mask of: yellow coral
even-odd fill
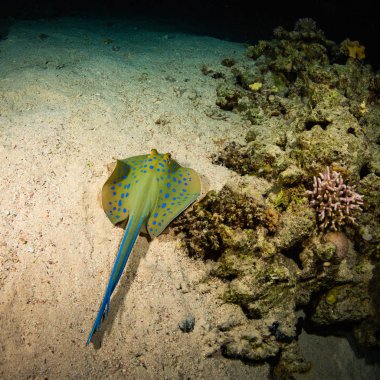
[[[337,299],[335,295],[330,292],[326,295],[326,302],[330,305],[332,305],[336,303],[337,301]]]
[[[263,85],[261,82],[257,82],[250,84],[249,87],[252,91],[257,91],[261,89]]]
[[[341,51],[345,54],[346,54],[351,58],[362,60],[365,58],[365,47],[362,45],[360,45],[359,41],[352,41],[349,39],[345,39],[341,44]]]
[[[360,104],[359,108],[359,112],[363,115],[366,113],[367,113],[368,110],[367,109],[365,100],[363,100]]]

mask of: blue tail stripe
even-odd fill
[[[108,317],[110,298],[119,280],[129,258],[131,252],[140,230],[143,221],[142,217],[134,231],[133,237],[126,251],[122,266],[117,276],[116,280],[112,283],[112,278],[114,275],[122,255],[123,255],[125,243],[132,225],[133,219],[133,215],[131,215],[118,252],[108,283],[99,311],[96,318],[92,329],[87,340],[86,345],[89,345],[93,335],[101,325],[102,318],[104,314]]]
[[[127,250],[123,263],[121,270],[120,270],[116,279],[114,282],[113,286],[111,288],[109,296],[111,296],[113,292],[119,281],[123,271],[130,256],[131,251],[138,236],[143,222],[143,219],[141,219],[138,224],[130,244]],[[124,248],[123,247],[125,242],[124,236],[121,245],[120,250]],[[113,269],[111,276],[115,273]]]

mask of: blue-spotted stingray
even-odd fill
[[[160,154],[153,148],[149,154],[137,156],[118,161],[115,169],[104,185],[102,191],[102,203],[105,213],[113,224],[119,223],[128,220],[125,232],[122,240],[119,249],[100,308],[89,336],[86,345],[90,343],[93,335],[99,328],[104,317],[108,316],[111,295],[116,288],[141,228],[145,227],[152,238],[161,234],[171,221],[197,199],[200,193],[201,185],[198,174],[192,169],[180,166],[169,154]]]

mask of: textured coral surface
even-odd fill
[[[228,304],[239,305],[242,314],[237,319],[218,327],[218,341],[225,356],[256,361],[274,358],[276,372],[280,377],[290,373],[307,371],[311,366],[303,358],[297,339],[302,327],[311,331],[334,328],[350,332],[361,346],[374,348],[380,345],[379,293],[380,225],[379,199],[380,181],[380,97],[379,77],[363,61],[363,54],[348,50],[347,40],[340,45],[328,40],[311,19],[298,20],[293,32],[277,27],[274,40],[260,41],[246,50],[250,60],[245,64],[234,64],[217,89],[217,105],[226,112],[234,112],[250,124],[245,143],[228,142],[220,153],[213,156],[213,162],[235,171],[241,177],[229,183],[219,192],[211,192],[176,223],[176,232],[183,232],[188,253],[213,263],[210,277],[222,279],[221,299]]]

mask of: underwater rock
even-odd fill
[[[240,309],[239,317],[232,323],[215,323],[210,346],[218,346],[224,356],[254,361],[271,360],[278,375],[289,376],[294,372],[304,372],[310,368],[310,363],[304,361],[298,345],[299,323],[296,310],[304,309],[306,322],[312,330],[342,324],[353,331],[358,342],[365,347],[380,346],[380,198],[380,76],[359,58],[360,52],[353,58],[349,58],[339,44],[328,40],[312,19],[300,19],[291,32],[277,27],[272,40],[259,42],[246,50],[251,63],[235,63],[230,69],[227,63],[222,69],[230,72],[218,86],[216,103],[224,110],[234,112],[251,123],[245,144],[227,143],[224,150],[213,156],[213,163],[225,166],[235,172],[233,179],[220,192],[212,191],[174,222],[174,231],[183,235],[185,247],[190,255],[209,262],[210,276],[223,284],[218,295],[225,304]],[[314,209],[308,204],[306,189],[312,189],[314,177],[327,166],[339,173],[343,182],[352,185],[363,198],[359,206],[364,210],[355,216],[356,225],[336,223],[336,232],[321,232]]]
[[[330,232],[324,235],[324,240],[329,243],[333,244],[335,246],[334,255],[335,260],[339,262],[341,261],[347,256],[349,247],[349,242],[347,238],[344,233],[340,232]],[[328,261],[329,261],[333,258],[331,257],[330,257]]]
[[[279,179],[281,183],[287,186],[294,185],[295,185],[303,181],[303,180],[306,176],[306,174],[302,169],[295,165],[290,164],[284,171],[282,171],[279,175]]]
[[[230,142],[225,146],[224,150],[220,154],[216,154],[212,156],[212,162],[215,164],[223,165],[230,169],[234,170],[240,174],[243,175],[251,173],[255,170],[255,166],[249,153],[244,151],[243,146],[235,142]]]
[[[364,284],[348,284],[338,286],[331,289],[321,298],[311,317],[311,321],[315,324],[319,326],[329,325],[337,323],[350,323],[362,320],[371,315],[371,305],[370,298],[368,294],[368,290]]]
[[[369,139],[379,125],[379,115],[374,119],[371,115],[378,112],[379,88],[377,77],[368,65],[364,65],[358,60],[350,60],[343,64],[336,64],[336,56],[340,54],[340,45],[326,39],[322,31],[318,29],[314,21],[309,19],[303,19],[298,21],[293,31],[289,32],[281,28],[275,30],[275,39],[268,41],[260,41],[251,55],[256,59],[254,66],[236,65],[231,71],[235,78],[235,84],[229,79],[218,87],[217,93],[218,97],[217,104],[225,110],[232,110],[239,113],[253,124],[253,128],[247,135],[247,143],[251,142],[253,134],[257,143],[250,147],[242,146],[234,153],[235,163],[225,164],[227,154],[221,153],[213,161],[223,164],[241,174],[258,174],[268,178],[273,178],[292,165],[311,173],[315,174],[322,169],[321,164],[328,165],[338,162],[347,172],[348,176],[357,180],[361,169],[365,166],[372,172],[380,170],[380,156],[377,147],[371,144],[378,136]],[[273,142],[278,140],[283,153],[273,153]],[[249,88],[258,83],[262,86],[259,91],[253,91]],[[242,168],[239,164],[239,152],[246,164]],[[284,138],[287,134],[294,134],[291,142]],[[364,123],[368,125],[368,132],[363,129]],[[247,155],[252,158],[249,165]]]
[[[194,328],[195,324],[195,318],[194,316],[190,314],[179,323],[179,327],[182,332],[187,333],[191,332]]]
[[[282,351],[281,349],[279,360],[273,371],[274,375],[276,379],[291,379],[293,378],[292,374],[297,373],[305,373],[309,371],[312,367],[312,363],[304,359],[300,348],[297,342],[292,342],[284,347]]]
[[[277,213],[274,209],[265,205],[263,199],[257,195],[253,196],[239,192],[233,191],[233,184],[226,185],[219,193],[211,191],[187,213],[183,214],[181,218],[172,222],[176,232],[183,232],[187,235],[184,241],[185,245],[190,254],[199,257],[217,259],[225,249],[229,247],[240,246],[247,243],[248,236],[240,236],[236,237],[236,232],[244,230],[253,230],[258,224],[262,224],[269,232],[273,232],[276,228],[278,222]]]
[[[230,58],[224,58],[221,62],[222,65],[227,67],[231,67],[235,65],[236,63],[236,61],[234,59]]]
[[[233,86],[230,86],[223,83],[224,84],[220,84],[217,88],[217,94],[218,98],[216,102],[217,105],[224,110],[233,110],[237,105],[239,100],[242,96],[241,92]]]
[[[219,344],[221,352],[227,357],[258,361],[276,357],[277,371],[302,372],[310,369],[310,363],[304,361],[297,342],[298,320],[296,310],[301,307],[312,311],[305,317],[314,326],[328,325],[340,322],[351,323],[374,319],[373,301],[368,292],[368,285],[371,280],[373,267],[366,257],[358,258],[358,253],[343,233],[337,232],[319,235],[313,211],[306,203],[292,200],[283,210],[276,209],[260,195],[271,190],[267,184],[260,188],[260,183],[245,177],[227,185],[219,192],[212,191],[191,209],[187,211],[175,222],[175,232],[184,234],[184,241],[188,252],[205,260],[212,259],[210,275],[223,280],[224,290],[221,297],[224,302],[240,306],[243,316],[235,323],[221,323],[214,327],[218,332],[214,345]],[[372,329],[377,324],[371,323]]]
[[[380,186],[380,176],[373,173],[365,176],[360,182],[358,190],[364,196],[365,202],[362,209],[364,210],[358,218],[360,237],[355,236],[355,240],[360,247],[360,251],[367,256],[371,257],[378,262],[380,259],[380,206],[379,198]]]
[[[294,205],[291,209],[284,212],[281,217],[281,225],[277,232],[275,237],[276,247],[281,250],[290,250],[298,244],[311,236],[315,227],[314,213],[307,207],[301,204],[302,205]]]

